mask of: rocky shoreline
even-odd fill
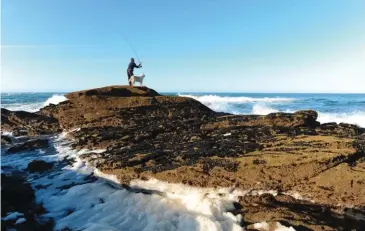
[[[2,109],[1,114],[2,131],[12,132],[14,136],[29,136],[33,137],[67,131],[67,137],[73,141],[72,146],[76,149],[107,149],[101,153],[88,153],[81,157],[104,174],[115,175],[119,183],[128,188],[131,182],[135,180],[145,181],[152,178],[171,183],[180,183],[194,187],[229,188],[233,191],[252,191],[243,195],[235,205],[234,214],[241,214],[243,219],[241,225],[249,230],[258,230],[252,225],[265,220],[270,231],[277,222],[291,226],[296,230],[362,230],[365,226],[365,129],[355,125],[330,123],[319,124],[316,111],[300,111],[293,113],[273,113],[266,116],[250,115],[233,115],[225,113],[215,112],[194,99],[176,96],[164,96],[149,88],[118,86],[107,87],[76,92],[65,95],[68,100],[57,105],[46,106],[36,113],[16,112]],[[26,143],[18,144],[8,149],[9,154],[14,151],[31,149],[46,145],[44,141],[30,141]],[[12,144],[8,137],[2,136],[2,146]]]

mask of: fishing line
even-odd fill
[[[128,39],[122,32],[121,34],[124,38],[125,40],[128,44],[133,52],[137,58],[138,62],[141,63],[140,59],[139,58],[138,54]]]

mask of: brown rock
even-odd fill
[[[13,132],[13,136],[28,135],[32,136],[36,135],[40,135],[56,133],[61,131],[58,122],[55,118],[47,116],[40,115],[23,111],[10,111],[6,109],[2,108],[1,111],[1,123],[2,129],[6,131]]]

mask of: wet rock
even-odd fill
[[[11,213],[16,212],[22,214],[21,216],[26,220],[20,224],[15,224],[15,220],[10,219],[6,221],[2,220],[1,223],[2,230],[11,230],[11,229],[24,231],[27,230],[45,230],[45,231],[53,229],[54,223],[52,220],[43,220],[41,224],[40,221],[39,216],[47,211],[43,207],[43,206],[35,203],[35,197],[34,192],[30,184],[26,182],[25,178],[18,176],[8,176],[4,174],[1,174],[1,213],[2,219]]]
[[[12,140],[9,136],[1,135],[1,143],[2,147],[4,145],[11,145],[12,144]]]
[[[22,144],[16,145],[12,147],[7,150],[7,153],[16,153],[26,151],[32,151],[34,150],[47,148],[49,147],[49,143],[48,139],[39,139],[35,140],[27,141],[26,142]]]
[[[61,131],[58,121],[54,118],[49,116],[40,115],[33,113],[22,111],[10,111],[1,107],[1,123],[2,129],[8,131],[13,132],[13,136],[20,136],[27,135],[32,136],[39,135],[50,134]]]
[[[52,169],[53,165],[53,163],[49,163],[41,160],[33,160],[33,161],[29,163],[26,170],[27,170],[32,173],[38,172],[41,173],[49,170]]]

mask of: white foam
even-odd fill
[[[282,225],[281,223],[277,222],[276,225],[277,225],[275,231],[294,231],[296,230],[292,227],[287,227]]]
[[[257,223],[253,224],[253,226],[255,229],[262,230],[269,230],[269,224],[266,222],[259,222],[261,223]]]
[[[8,136],[14,137],[13,136],[13,132],[5,131],[1,130],[1,135]]]
[[[272,113],[277,112],[279,111],[275,109],[267,106],[263,104],[255,104],[252,109],[252,114],[257,115],[266,115]]]
[[[69,100],[63,95],[58,95],[56,94],[46,100],[46,102],[44,102],[43,107],[47,106],[51,104],[55,104],[56,105],[64,101]]]
[[[280,103],[290,102],[294,100],[295,99],[289,98],[285,98],[277,97],[273,98],[269,97],[258,98],[248,97],[231,97],[225,96],[209,95],[205,95],[199,96],[187,94],[178,94],[179,96],[188,97],[195,99],[206,105],[208,107],[215,111],[224,112],[228,112],[234,114],[240,114],[240,111],[235,108],[235,105],[239,104],[250,103],[259,103],[257,102],[266,103]]]
[[[293,98],[271,97],[256,98],[250,97],[242,97],[244,96],[236,97],[223,96],[211,95],[203,95],[201,96],[178,94],[180,96],[193,98],[203,103],[234,103],[239,104],[243,103],[262,102],[270,103],[277,102],[290,102],[294,100]]]
[[[344,123],[355,124],[361,127],[365,127],[365,111],[355,111],[357,112],[341,113],[326,113],[318,112],[318,121],[322,123],[333,122],[339,123],[343,122]]]
[[[72,229],[99,230],[235,230],[242,230],[239,224],[241,216],[235,216],[226,210],[232,208],[233,197],[228,193],[228,189],[217,190],[228,195],[222,198],[211,189],[203,189],[185,188],[181,185],[177,185],[156,181],[148,181],[150,187],[158,188],[164,185],[168,193],[147,195],[113,187],[105,181],[99,180],[88,182],[86,176],[97,175],[115,181],[113,176],[103,174],[88,166],[79,156],[91,150],[73,151],[68,142],[61,135],[54,143],[58,154],[48,156],[54,160],[73,157],[77,160],[71,165],[59,169],[55,167],[53,172],[49,172],[45,175],[39,174],[32,174],[27,178],[33,187],[42,185],[45,187],[35,191],[37,202],[42,203],[48,212],[44,217],[53,217],[56,223],[55,229],[58,230],[67,227]],[[210,190],[212,190],[212,195],[203,195]],[[22,166],[32,159],[27,159]],[[99,154],[104,150],[98,150]]]
[[[261,231],[269,231],[270,229],[270,224],[265,221],[263,222],[253,224],[253,227]],[[279,222],[276,222],[274,231],[294,231],[296,230],[292,227],[288,227],[284,226]]]
[[[20,111],[35,112],[42,108],[43,104],[42,102],[39,102],[35,103],[22,103],[6,104],[2,104],[1,106],[6,109],[13,111]]]

